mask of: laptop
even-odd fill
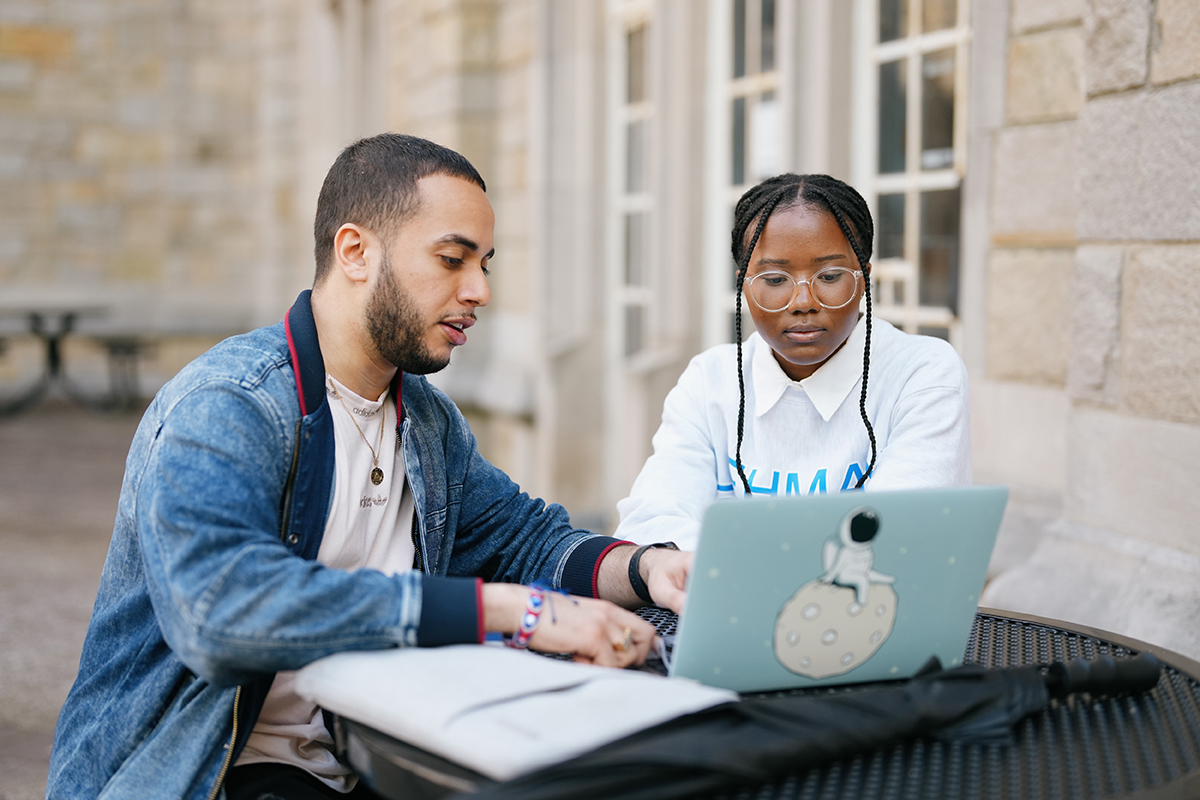
[[[745,693],[910,678],[935,655],[947,669],[962,662],[1008,495],[1004,487],[972,486],[897,492],[858,492],[752,500],[718,500],[705,512],[686,607],[669,654],[668,675]]]

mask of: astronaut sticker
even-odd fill
[[[842,522],[837,537],[824,542],[822,554],[824,574],[800,587],[782,607],[777,617],[774,639],[774,652],[780,663],[791,672],[816,679],[844,674],[868,660],[889,636],[894,626],[898,598],[893,588],[896,578],[874,570],[871,544],[880,530],[880,520],[876,511],[861,507],[849,513]]]

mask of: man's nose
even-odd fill
[[[465,275],[459,289],[459,299],[463,302],[478,307],[486,306],[490,302],[491,294],[487,279],[482,267],[470,269]]]

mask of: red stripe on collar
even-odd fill
[[[300,409],[302,417],[308,415],[302,383],[300,363],[294,340],[292,335],[290,323],[290,308],[284,318],[285,333],[292,362],[293,369],[297,390]]]

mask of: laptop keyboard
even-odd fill
[[[676,637],[677,617],[672,611],[653,606],[639,608],[635,613],[654,626],[659,636],[644,663],[636,669],[664,676],[668,675]]]

